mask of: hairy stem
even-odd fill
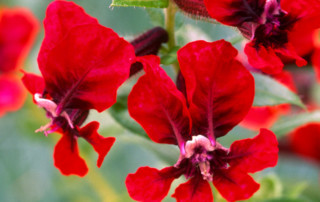
[[[177,9],[175,3],[171,0],[169,0],[169,5],[165,10],[165,27],[167,31],[169,36],[168,45],[168,49],[170,50],[176,46],[175,37],[175,16]],[[175,63],[171,65],[173,66],[174,70],[178,73],[180,69],[179,65],[176,61]]]

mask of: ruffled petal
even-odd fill
[[[197,134],[201,134],[206,135],[210,138],[219,137],[224,135],[242,120],[249,110],[252,104],[254,95],[254,79],[250,73],[240,62],[236,60],[237,50],[233,48],[231,44],[223,40],[210,43],[202,41],[198,41],[190,43],[182,48],[178,52],[178,58],[183,76],[185,80],[190,113],[193,121],[193,127]]]
[[[69,31],[67,35],[49,54],[45,65],[39,64],[46,85],[46,89],[53,99],[58,101],[60,108],[64,108],[95,109],[100,112],[111,106],[116,100],[116,92],[120,85],[128,78],[131,64],[135,57],[133,47],[127,42],[110,29],[97,24],[90,24],[76,27]]]
[[[213,183],[216,188],[223,197],[228,201],[233,201],[244,200],[250,198],[260,187],[260,185],[254,181],[254,180],[251,176],[246,173],[242,172],[237,169],[229,169],[221,171],[214,176]]]
[[[249,63],[255,68],[256,68],[262,71],[267,74],[277,74],[281,72],[284,66],[284,65],[279,57],[278,57],[273,49],[269,47],[267,48],[261,45],[257,48],[255,46],[253,42],[249,42],[251,43],[246,44],[244,51],[246,54],[248,58]]]
[[[154,168],[146,167],[141,167],[133,174],[129,174],[127,177],[125,182],[129,195],[135,200],[143,202],[160,201],[168,194],[171,184],[173,180],[181,175],[180,173],[174,173],[179,169],[172,167],[168,167],[161,170],[158,170]]]
[[[67,132],[64,132],[61,138],[56,145],[54,151],[54,164],[56,168],[58,168],[63,175],[77,175],[81,177],[85,176],[88,172],[88,168],[85,162],[79,155],[78,145],[77,142],[76,137],[75,137],[71,134]]]
[[[0,78],[0,117],[6,113],[7,112],[11,111],[15,111],[21,108],[23,105],[26,98],[26,92],[22,84],[21,80],[17,78],[14,76],[5,75],[1,75]]]
[[[300,67],[307,65],[307,61],[297,54],[296,50],[295,49],[291,44],[288,43],[284,45],[284,47],[274,49],[274,50],[278,56],[279,55],[282,58],[288,60],[294,60],[297,66]]]
[[[231,26],[239,26],[245,22],[257,22],[264,11],[264,7],[266,0],[204,0],[206,6],[209,13],[211,17],[224,24]]]
[[[205,201],[208,202],[213,201],[213,196],[211,188],[208,182],[204,180],[201,177],[197,176],[199,177],[194,177],[185,183],[182,184],[177,187],[174,194],[171,196],[174,197],[179,202],[201,202]]]
[[[99,135],[97,131],[99,127],[99,123],[95,121],[92,121],[85,126],[80,129],[79,132],[80,137],[84,138],[85,139],[92,145],[94,149],[99,155],[97,162],[97,166],[100,167],[101,167],[102,164],[105,157],[108,153],[115,141],[115,138],[113,137],[104,137],[100,135]]]
[[[42,94],[44,92],[45,88],[45,84],[44,79],[40,76],[30,73],[28,73],[24,72],[24,76],[22,77],[22,81],[24,85],[30,93],[34,95],[35,94],[37,93]]]
[[[183,136],[187,138],[190,133],[191,119],[187,107],[185,99],[181,92],[176,87],[172,80],[168,76],[159,66],[159,58],[154,56],[148,56],[140,59],[144,66],[146,74],[139,79],[137,83],[133,88],[128,98],[128,109],[131,116],[139,123],[140,123],[152,140],[158,143],[178,144],[178,142],[182,140]]]
[[[228,155],[229,160],[228,162],[231,167],[237,167],[234,169],[241,170],[244,172],[248,172],[253,173],[264,169],[268,167],[272,167],[276,166],[278,159],[278,143],[276,137],[272,131],[265,129],[261,129],[259,135],[251,139],[247,139],[235,141],[230,147],[230,151]]]
[[[21,66],[29,51],[39,29],[39,22],[35,17],[29,10],[22,8],[17,8],[13,9],[0,9],[0,39],[1,43],[0,56],[0,72],[4,72],[6,73],[15,70]]]
[[[96,24],[98,23],[97,19],[92,17],[85,13],[84,9],[77,5],[73,2],[69,2],[62,0],[54,1],[47,7],[46,16],[44,20],[45,36],[44,40],[41,47],[38,58],[38,62],[40,66],[45,65],[47,58],[48,54],[67,34],[71,29],[77,26],[88,24]]]

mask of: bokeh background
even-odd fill
[[[102,136],[113,136],[118,139],[99,170],[95,165],[97,155],[86,141],[79,139],[80,153],[85,159],[89,167],[89,174],[83,178],[75,176],[63,176],[53,165],[53,148],[59,137],[59,134],[50,134],[47,138],[42,134],[33,132],[40,126],[48,123],[44,112],[32,103],[32,98],[29,94],[27,100],[22,110],[9,113],[0,119],[0,201],[6,202],[17,201],[29,202],[42,201],[50,202],[63,201],[132,201],[127,194],[124,182],[127,174],[135,172],[138,167],[146,165],[159,168],[174,164],[178,157],[178,150],[174,147],[152,143],[142,136],[131,132],[117,123],[108,111],[100,114],[96,113],[90,113],[89,120],[99,120],[101,126],[99,131]],[[282,154],[277,167],[268,169],[254,176],[262,185],[261,189],[250,201],[284,201],[284,197],[289,201],[320,201],[319,172],[319,166],[301,158]],[[162,9],[125,8],[109,7],[112,0],[74,0],[77,4],[82,6],[89,14],[97,18],[101,24],[111,28],[119,34],[129,40],[149,29],[157,25],[163,25]],[[218,25],[191,19],[178,13],[177,20],[177,39],[179,45],[183,45],[189,41],[200,39],[211,41],[223,38],[229,40],[238,34],[233,29]],[[30,9],[42,24],[47,5],[52,1],[46,0],[1,0],[0,5],[8,7],[26,7]],[[23,67],[28,72],[39,73],[36,59],[44,33],[43,26],[33,47]],[[237,127],[221,140],[224,145],[228,146],[233,140],[252,137],[255,133],[239,127]],[[132,78],[120,91],[125,92],[134,82],[136,78]],[[124,119],[126,110],[117,112],[125,114],[118,119]],[[215,194],[216,201],[223,201],[220,197]],[[169,74],[173,74],[168,67],[164,67]],[[174,201],[169,196],[164,201]],[[171,193],[179,181],[175,181]]]

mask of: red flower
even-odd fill
[[[320,143],[320,124],[318,123],[311,123],[306,125],[305,125],[298,128],[289,135],[289,143],[292,150],[296,153],[304,157],[311,159],[320,163],[320,149],[319,151]]]
[[[21,108],[26,98],[26,92],[20,79],[15,76],[11,75],[1,75],[0,78],[0,117],[4,115],[6,112],[11,111],[15,111]]]
[[[0,117],[9,111],[15,111],[21,108],[26,98],[26,93],[20,80],[14,75],[17,68],[21,66],[34,40],[39,27],[37,19],[28,10],[21,8],[9,9],[0,9]]]
[[[79,155],[76,138],[81,137],[85,139],[93,146],[95,151],[100,155],[97,164],[100,167],[105,156],[116,139],[112,137],[105,138],[96,133],[99,126],[98,122],[92,122],[81,128],[80,127],[85,120],[91,108],[101,112],[111,106],[116,100],[116,92],[119,86],[128,78],[131,64],[135,58],[133,47],[127,42],[110,29],[100,25],[95,18],[88,16],[83,9],[72,2],[60,1],[55,1],[49,5],[44,22],[45,30],[45,38],[42,44],[38,59],[39,67],[43,77],[25,73],[23,81],[28,90],[34,95],[34,102],[39,106],[46,110],[48,118],[51,119],[50,123],[40,128],[36,132],[42,131],[46,134],[56,131],[62,134],[62,137],[55,147],[54,154],[55,165],[64,175],[74,174],[83,176],[87,173],[88,169],[84,161]]]
[[[316,0],[280,1],[274,0],[248,0],[244,1],[240,0],[233,1],[225,0],[204,0],[209,13],[214,19],[224,24],[237,27],[243,34],[247,38],[251,40],[245,47],[245,52],[248,56],[249,63],[253,66],[268,74],[276,74],[281,72],[284,65],[282,59],[287,59],[295,60],[298,66],[302,66],[306,65],[306,61],[298,55],[294,47],[297,47],[295,38],[304,36],[298,36],[302,27],[306,26],[308,30],[314,30],[320,27],[319,20],[320,17],[318,13],[320,6],[320,2]]]
[[[130,94],[128,100],[128,107],[130,115],[144,128],[151,139],[158,143],[177,144],[180,150],[180,157],[177,163],[173,166],[159,170],[147,167],[140,167],[135,174],[129,174],[126,180],[126,185],[129,193],[132,198],[139,201],[161,201],[167,194],[173,180],[184,174],[189,181],[179,186],[173,195],[178,201],[214,201],[208,181],[212,181],[214,185],[225,199],[230,201],[241,200],[251,197],[254,192],[258,190],[259,186],[248,173],[253,173],[268,167],[277,165],[277,139],[271,131],[262,128],[259,135],[253,138],[234,142],[228,150],[215,140],[227,134],[232,128],[240,122],[247,113],[252,105],[254,94],[254,81],[251,75],[240,62],[235,59],[237,52],[229,43],[222,40],[211,43],[200,41],[190,43],[178,51],[178,58],[186,85],[185,98],[172,81],[159,66],[159,61],[157,57],[150,56],[140,59],[144,66],[146,74],[140,78]]]
[[[13,71],[20,67],[28,53],[37,33],[39,28],[39,24],[37,20],[30,11],[22,8],[16,8],[14,9],[0,9],[0,73],[8,73]]]

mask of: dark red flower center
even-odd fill
[[[59,112],[58,106],[55,102],[50,99],[42,97],[42,95],[37,93],[34,95],[34,99],[38,106],[43,108],[46,110],[47,116],[47,117],[52,120],[47,124],[44,126],[42,126],[34,132],[44,132],[45,135],[49,135],[47,134],[54,132],[60,128],[63,130],[73,129],[76,127],[74,126],[79,126],[84,122],[87,117],[89,112],[88,110],[72,109],[67,109],[61,112]]]
[[[280,3],[276,0],[268,0],[265,5],[265,9],[261,17],[260,23],[254,31],[253,40],[256,46],[262,45],[265,47],[269,47],[276,48],[282,46],[288,42],[288,31],[292,28],[294,24],[298,19],[290,15],[284,11],[280,9]]]

